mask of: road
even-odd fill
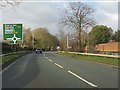
[[[2,80],[3,88],[118,88],[118,69],[110,66],[93,62],[80,60],[76,60],[72,58],[58,55],[56,53],[52,52],[44,52],[44,54],[38,54],[32,53],[28,55],[24,56],[18,60],[10,67],[5,70],[4,71],[2,74]]]

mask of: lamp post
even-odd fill
[[[34,36],[32,32],[32,40],[33,52],[34,50]]]
[[[67,51],[69,47],[69,37],[67,33]]]

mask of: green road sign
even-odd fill
[[[14,44],[14,41],[9,41],[10,44]],[[17,40],[16,43],[18,42]]]
[[[18,40],[22,40],[22,24],[3,24],[3,32],[4,40],[10,40],[14,42],[15,45],[17,41]]]

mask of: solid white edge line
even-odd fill
[[[73,75],[79,79],[83,81],[91,86],[95,87],[99,87],[98,86],[84,79],[71,71],[68,70],[69,73]]]
[[[26,56],[24,56],[20,58],[15,61],[4,69],[5,70],[0,71],[0,75],[1,74],[12,66],[16,63],[22,58]]]
[[[64,68],[62,66],[56,63],[53,63],[56,65],[61,68]]]

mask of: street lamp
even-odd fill
[[[34,50],[34,36],[32,32],[32,40],[33,52]]]
[[[69,37],[67,33],[67,51],[69,47]]]

